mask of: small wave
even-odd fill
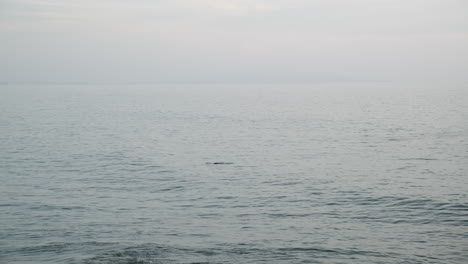
[[[161,170],[156,172],[159,174],[168,173],[174,173],[177,171],[173,170]]]
[[[117,244],[115,243],[97,242],[91,241],[93,242],[73,243],[74,242],[67,243],[63,243],[55,242],[34,246],[28,246],[19,248],[14,251],[23,255],[37,255],[43,253],[52,253],[54,254],[63,253],[67,251],[75,251],[79,249],[90,247],[99,247],[112,246]]]
[[[163,192],[170,191],[181,191],[185,189],[185,187],[183,186],[173,186],[166,188],[159,190]]]
[[[342,256],[344,259],[349,257],[366,259],[371,257],[378,258],[396,258],[398,255],[391,253],[369,251],[365,251],[356,249],[345,249],[314,247],[295,247],[273,248],[260,248],[249,245],[223,245],[222,247],[204,248],[185,248],[167,247],[149,244],[123,249],[119,251],[113,251],[105,252],[97,256],[85,260],[84,264],[108,264],[112,263],[121,264],[177,263],[247,263],[289,263],[292,261],[300,259],[326,259],[332,257]]]
[[[87,207],[79,206],[70,206],[62,205],[64,206],[56,205],[34,205],[28,208],[31,210],[44,211],[56,211],[54,210],[60,211],[64,210],[68,211],[69,210],[85,210],[86,208]]]
[[[467,226],[468,222],[468,204],[443,201],[439,201],[431,199],[418,199],[406,197],[379,197],[381,198],[363,199],[354,203],[360,206],[373,206],[365,210],[370,210],[374,212],[372,216],[359,216],[354,218],[366,221],[379,222],[385,222],[395,224],[441,224],[461,226]]]
[[[295,218],[308,217],[314,214],[308,213],[268,213],[267,216],[273,218]]]
[[[370,251],[366,251],[355,249],[337,249],[339,248],[330,249],[318,247],[289,247],[285,248],[279,248],[278,250],[286,252],[312,252],[320,254],[344,255],[348,256],[357,255],[369,256],[380,257],[390,257],[396,255],[394,254],[386,253]]]
[[[418,157],[416,158],[400,158],[399,160],[416,161],[434,161],[439,159],[431,158],[422,158]]]
[[[220,197],[215,197],[215,199],[220,199],[229,200],[239,198],[236,196],[218,196]]]

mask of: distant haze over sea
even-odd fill
[[[352,1],[336,0],[198,0],[130,1],[112,0],[94,1],[90,0],[72,1],[44,0],[3,0],[0,5],[0,83],[220,83],[278,83],[351,82],[381,81],[386,82],[447,82],[466,85],[468,68],[468,3],[461,0],[356,0]]]

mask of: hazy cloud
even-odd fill
[[[38,0],[2,0],[0,4],[0,81],[5,82],[303,82],[326,81],[452,81],[465,82],[468,69],[468,4],[461,0],[272,0],[174,0],[168,1],[84,0],[78,1]]]

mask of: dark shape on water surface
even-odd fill
[[[207,165],[229,165],[234,164],[234,162],[206,162]]]

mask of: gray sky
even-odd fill
[[[0,82],[135,83],[184,82],[301,82],[372,81],[451,82],[468,83],[468,0],[152,0],[0,0]]]

